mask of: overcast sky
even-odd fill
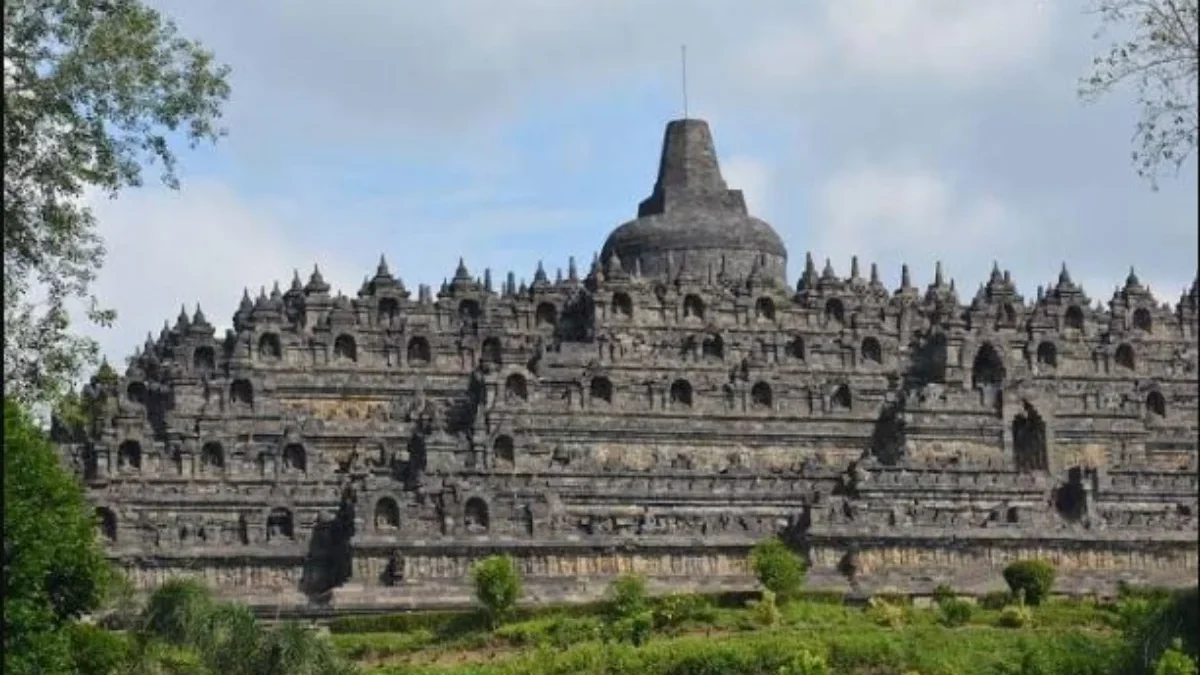
[[[888,285],[896,286],[902,261],[910,263],[916,283],[928,284],[938,258],[968,299],[997,259],[1027,296],[1055,277],[1063,260],[1092,296],[1106,301],[1132,265],[1161,299],[1174,303],[1197,270],[1196,162],[1154,192],[1132,170],[1129,158],[1137,111],[1128,92],[1087,106],[1076,97],[1078,79],[1106,42],[1093,39],[1097,18],[1083,13],[1082,0],[446,0],[442,2],[261,0],[246,3],[155,0],[186,35],[200,39],[233,69],[228,138],[216,147],[183,155],[183,190],[147,187],[95,204],[109,253],[96,290],[120,315],[114,329],[90,329],[118,364],[152,330],[199,302],[213,323],[227,327],[243,289],[288,282],[295,267],[306,277],[316,262],[335,288],[353,295],[382,252],[410,288],[450,277],[461,254],[472,271],[530,278],[540,259],[551,273],[573,256],[585,267],[610,230],[631,217],[652,186],[664,124],[682,115],[680,45],[687,43],[689,115],[710,121],[727,182],[745,191],[751,211],[774,225],[789,248],[789,279],[796,280],[807,250],[846,274],[851,254],[878,263]]]

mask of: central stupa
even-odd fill
[[[605,265],[615,254],[626,270],[640,270],[642,275],[676,277],[682,272],[697,276],[711,275],[730,281],[743,280],[753,275],[762,280],[785,284],[787,252],[780,237],[768,223],[749,215],[742,190],[729,189],[721,173],[710,129],[705,120],[681,119],[669,122],[665,133],[657,178],[652,194],[639,204],[637,218],[618,227],[605,242],[601,256]]]

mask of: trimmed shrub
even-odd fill
[[[1016,605],[1009,605],[1002,610],[997,620],[997,625],[1002,627],[1013,628],[1021,628],[1032,622],[1032,612],[1030,608],[1022,604]]]
[[[751,565],[760,583],[775,594],[778,599],[787,600],[797,596],[804,584],[805,566],[800,557],[778,538],[771,538],[761,542],[752,549],[750,556]]]
[[[476,597],[484,608],[490,627],[495,628],[513,609],[522,592],[521,580],[513,559],[506,555],[492,555],[476,563],[472,571],[472,579],[474,584]]]
[[[973,606],[968,602],[961,600],[950,598],[939,603],[939,622],[943,625],[949,627],[955,627],[964,625],[969,622],[973,612]]]
[[[1053,565],[1046,560],[1022,560],[1011,563],[1003,570],[1003,576],[1013,595],[1024,592],[1024,600],[1028,605],[1037,606],[1049,595],[1054,583],[1056,571]]]
[[[1153,671],[1153,675],[1197,675],[1198,670],[1196,661],[1185,654],[1182,650],[1181,640],[1176,639],[1157,661]]]
[[[141,619],[141,631],[177,646],[194,646],[199,639],[208,615],[216,607],[211,591],[202,583],[193,579],[177,578],[166,581],[149,596]]]

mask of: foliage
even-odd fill
[[[216,125],[229,94],[228,68],[214,64],[213,56],[197,43],[181,37],[173,23],[138,0],[8,0],[4,6],[4,393],[27,404],[55,402],[97,353],[96,342],[69,333],[68,301],[86,300],[88,319],[107,326],[114,318],[113,312],[102,310],[89,290],[105,254],[88,201],[94,191],[113,196],[125,188],[142,185],[142,166],[158,163],[164,183],[177,188],[175,142],[185,140],[192,146],[224,134]]]
[[[868,600],[867,614],[873,622],[879,625],[893,628],[901,626],[906,622],[906,608],[883,597],[873,597]]]
[[[1025,602],[1033,606],[1038,606],[1050,594],[1056,575],[1056,570],[1052,564],[1043,560],[1032,559],[1015,561],[1007,566],[1003,572],[1005,580],[1013,594],[1016,595],[1023,592]]]
[[[492,555],[476,563],[472,571],[472,576],[476,597],[485,609],[489,622],[493,628],[514,608],[522,592],[521,580],[513,559],[506,555]]]
[[[1197,662],[1182,651],[1181,641],[1177,639],[1159,658],[1153,670],[1153,675],[1198,675]]]
[[[211,591],[201,583],[193,579],[177,578],[167,581],[157,588],[148,600],[142,616],[141,630],[176,646],[192,646],[199,642],[201,633],[215,607]]]
[[[531,646],[563,648],[582,642],[599,639],[603,633],[602,621],[594,617],[572,617],[560,616],[539,619],[502,626],[496,630],[496,636],[514,646]]]
[[[694,594],[672,594],[658,598],[655,602],[653,611],[655,628],[662,630],[672,630],[689,623],[707,623],[713,621],[716,612],[708,598]]]
[[[115,672],[130,660],[132,646],[126,635],[104,629],[95,625],[80,623],[75,623],[68,626],[65,632],[69,642],[70,650],[76,671],[81,675],[108,675]]]
[[[67,474],[54,447],[15,401],[5,398],[4,409],[4,597],[5,670],[10,673],[52,673],[71,672],[68,635],[62,630],[73,620],[94,609],[102,602],[110,570],[96,539],[93,510],[87,506],[77,483]]]
[[[646,611],[648,603],[644,579],[638,575],[628,574],[620,577],[611,584],[609,592],[610,598],[606,613],[611,622],[634,616]]]
[[[997,620],[997,625],[1008,628],[1020,628],[1029,625],[1032,621],[1033,616],[1032,611],[1029,607],[1023,604],[1017,604],[1004,607],[1001,612]]]
[[[609,624],[607,634],[610,639],[621,642],[627,642],[639,647],[648,642],[653,631],[654,621],[652,612],[645,610],[617,619]]]
[[[751,620],[758,625],[770,627],[779,624],[782,618],[782,614],[778,606],[776,594],[768,589],[763,591],[760,599],[749,601],[748,607]]]
[[[1153,663],[1173,645],[1186,656],[1197,659],[1200,634],[1200,594],[1196,586],[1188,589],[1175,592],[1163,599],[1156,600],[1126,601],[1122,609],[1123,629],[1128,637],[1130,651],[1133,662],[1130,667],[1131,672],[1138,673],[1151,672]]]
[[[803,562],[780,538],[770,538],[759,543],[752,550],[750,556],[751,565],[760,583],[775,594],[780,600],[787,600],[795,597],[800,591],[804,583],[805,567]]]
[[[970,620],[973,613],[973,605],[967,601],[950,598],[939,603],[939,622],[946,627],[955,627],[967,624]]]
[[[1092,7],[1100,18],[1102,27],[1115,27],[1122,35],[1108,47],[1107,53],[1094,59],[1091,73],[1081,81],[1081,95],[1086,99],[1095,99],[1124,84],[1133,85],[1141,115],[1135,127],[1133,160],[1136,170],[1153,184],[1163,168],[1171,167],[1178,170],[1195,151],[1198,131],[1197,74],[1200,63],[1200,13],[1197,8],[1197,0],[1093,0]]]
[[[939,605],[948,600],[957,598],[957,594],[952,587],[944,583],[936,585],[932,593],[933,600]]]

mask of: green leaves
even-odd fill
[[[28,404],[55,402],[97,354],[95,342],[69,333],[68,300],[84,300],[89,321],[108,326],[115,314],[101,308],[88,291],[106,254],[87,200],[93,193],[115,196],[121,189],[142,185],[142,167],[157,163],[163,183],[177,188],[175,144],[215,141],[226,132],[218,126],[222,107],[229,97],[228,68],[215,63],[212,55],[195,42],[180,37],[174,24],[136,0],[13,0],[4,4],[5,97],[4,102],[4,355],[5,393]]]
[[[501,619],[513,609],[522,592],[521,580],[512,557],[504,555],[492,555],[476,563],[472,571],[472,578],[475,588],[476,596],[487,612],[493,629]]]
[[[805,569],[803,561],[782,541],[776,537],[758,543],[751,552],[750,559],[751,565],[757,577],[762,585],[783,600],[791,599],[801,590],[804,581]]]

